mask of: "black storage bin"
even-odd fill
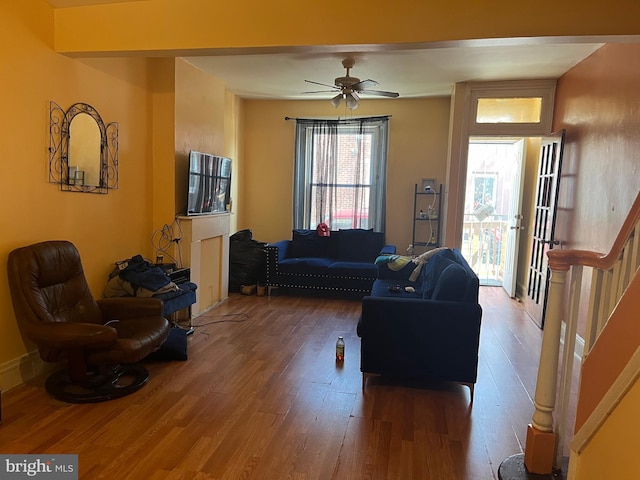
[[[254,240],[251,229],[245,229],[237,232],[230,236],[229,281],[229,292],[240,292],[242,285],[254,285],[258,283],[264,283],[266,279],[266,243]]]

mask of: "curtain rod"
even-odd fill
[[[380,116],[360,117],[356,117],[342,118],[338,117],[337,119],[329,118],[315,118],[295,117],[291,117],[285,116],[284,119],[285,121],[294,120],[308,120],[335,121],[364,120],[391,118],[391,115],[382,115]]]

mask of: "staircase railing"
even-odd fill
[[[551,273],[544,330],[534,402],[535,410],[528,428],[524,462],[530,473],[548,474],[561,466],[571,387],[578,318],[583,290],[587,290],[589,295],[584,356],[588,355],[607,322],[611,314],[636,272],[640,263],[640,195],[639,193],[609,253],[605,254],[590,251],[553,249],[548,252],[549,266]],[[591,275],[590,288],[583,289],[583,267],[589,268]],[[563,343],[561,371],[558,371],[561,342]],[[563,322],[565,326],[564,340],[561,336]],[[565,293],[568,278],[568,292]]]

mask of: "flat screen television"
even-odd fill
[[[230,203],[231,175],[231,160],[228,158],[190,150],[189,157],[189,179],[187,215],[201,215],[228,212]]]

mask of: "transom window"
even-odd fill
[[[553,105],[555,93],[556,80],[527,80],[503,82],[469,82],[469,96],[470,100],[468,109],[469,121],[469,135],[485,135],[534,136],[546,135],[551,132]]]
[[[522,98],[477,98],[476,123],[526,123],[539,124],[541,120],[542,97],[526,97]]]

